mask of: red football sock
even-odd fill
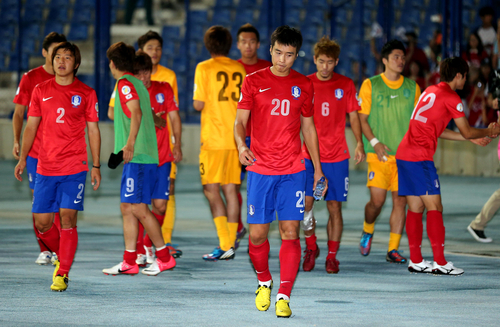
[[[145,237],[144,238],[144,245],[149,248],[153,246],[152,242],[150,239],[148,234],[146,233]],[[163,223],[165,215],[160,215],[153,212],[153,214],[159,222],[160,226],[161,227]]]
[[[126,251],[124,251],[124,253],[123,258],[126,263],[132,266],[135,265],[136,265],[137,253],[137,251],[132,252]]]
[[[77,227],[75,226],[74,228],[64,229],[61,230],[60,243],[60,255],[58,256],[60,263],[60,267],[57,274],[61,276],[68,275],[72,264],[73,263],[78,243],[78,236]]]
[[[336,259],[336,255],[338,251],[340,243],[341,242],[333,241],[328,241],[328,251],[329,251],[326,259]]]
[[[156,251],[156,257],[162,261],[162,262],[166,262],[170,261],[171,256],[170,253],[169,248],[165,247],[163,249],[159,250]]]
[[[432,210],[427,212],[427,234],[431,243],[433,253],[434,261],[439,265],[446,265],[447,262],[444,256],[445,230],[444,224],[443,222],[442,213],[436,210]]]
[[[268,262],[270,246],[267,239],[263,244],[259,245],[254,245],[251,241],[249,236],[249,255],[257,275],[258,280],[262,282],[266,282],[272,279],[271,274],[269,270],[269,262]]]
[[[141,254],[145,255],[144,242],[144,228],[143,226],[140,222],[138,223],[139,229],[138,237],[136,245],[136,250],[137,254]]]
[[[59,231],[60,233],[61,231],[61,223],[60,216],[59,212],[56,212],[54,218],[54,223]]]
[[[48,231],[47,231],[43,233],[38,231],[39,232],[39,236],[42,241],[51,252],[55,252],[59,258],[59,250],[60,236],[59,232],[57,228],[53,223],[51,227]]]
[[[406,226],[406,233],[408,238],[410,254],[410,260],[414,263],[419,263],[423,261],[423,258],[421,253],[421,249],[423,229],[423,225],[422,221],[423,213],[416,213],[409,210],[407,211]],[[426,224],[429,225],[429,219]]]
[[[314,234],[310,236],[306,236],[305,239],[306,246],[308,250],[316,250],[317,248],[317,243],[316,245],[317,239],[317,238],[315,234]]]
[[[285,295],[290,296],[295,279],[300,265],[301,257],[301,252],[300,239],[293,240],[282,240],[282,243],[279,256],[280,260],[280,288],[277,292]]]
[[[242,202],[243,204],[241,192],[239,192],[238,195],[238,200],[240,208],[238,220],[238,227],[237,231],[240,232],[244,227],[243,223],[242,222],[241,214]]]
[[[32,214],[33,222],[33,226],[36,238],[40,248],[40,252],[49,251],[49,250],[46,246],[42,241],[40,238],[40,233],[36,227],[35,225],[35,221],[34,214]]]

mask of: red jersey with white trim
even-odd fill
[[[160,117],[166,120],[169,112],[178,111],[177,105],[174,99],[174,94],[172,88],[168,82],[162,82],[152,81],[148,91],[150,98],[152,110],[156,113],[164,112]],[[169,142],[169,137],[170,133],[168,124],[162,129],[155,127],[156,131],[158,149],[159,159],[159,166],[160,166],[168,162],[172,162],[174,159]]]
[[[405,135],[398,148],[396,155],[396,159],[415,162],[418,161],[433,161],[433,156],[436,150],[438,137],[442,134],[451,119],[465,117],[462,101],[455,91],[453,91],[447,83],[443,82],[436,85],[428,87],[422,94],[412,114],[408,131]]]
[[[120,79],[117,84],[117,88],[119,91],[119,99],[121,103],[122,109],[127,118],[131,118],[131,113],[127,106],[126,105],[127,102],[133,100],[139,100],[139,97],[137,93],[133,84],[126,79]],[[132,76],[134,75],[130,73],[129,73],[124,73]]]
[[[41,117],[40,125],[43,129],[42,139],[38,161],[37,173],[46,176],[61,176],[77,174],[83,171],[88,171],[87,145],[85,139],[85,129],[88,122],[98,122],[98,103],[95,91],[91,88],[75,78],[72,84],[65,86],[57,84],[55,79],[51,79],[36,86],[33,92],[28,113],[29,116]]]
[[[246,170],[265,175],[283,175],[296,173],[305,169],[301,146],[300,132],[301,124],[301,116],[308,117],[314,116],[313,104],[314,90],[312,82],[305,76],[291,69],[288,76],[280,77],[273,74],[269,67],[249,75],[244,79],[241,96],[237,109],[250,110],[250,120],[252,120],[251,137],[252,137],[251,150],[257,159],[252,166],[248,166]]]
[[[247,75],[251,74],[261,69],[263,69],[272,66],[272,63],[266,60],[262,59],[258,59],[257,63],[252,65],[248,65],[243,62],[242,59],[238,59],[237,61],[243,65],[245,69]],[[251,130],[251,122],[250,119],[247,123],[246,134],[247,137],[250,136]]]
[[[345,135],[346,114],[360,110],[360,105],[358,100],[354,83],[351,79],[340,74],[334,73],[331,79],[327,81],[322,81],[318,79],[316,73],[306,76],[313,82],[315,95],[314,96],[314,121],[318,136],[320,155],[320,161],[326,163],[339,162],[350,158]],[[304,142],[302,149],[305,158],[311,159],[305,143]]]
[[[25,73],[22,78],[16,93],[13,103],[22,105],[28,107],[31,99],[32,93],[36,85],[54,77],[55,75],[48,74],[42,65]],[[41,142],[42,128],[39,126],[32,146],[28,154],[29,156],[34,158],[38,158],[39,153],[39,149]]]

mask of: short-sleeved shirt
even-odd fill
[[[31,98],[32,93],[36,85],[49,79],[54,78],[54,75],[47,73],[47,72],[42,65],[25,73],[22,78],[13,101],[16,105],[17,104],[25,106],[29,106]],[[28,154],[29,156],[34,158],[38,158],[42,132],[44,127],[39,126],[32,146]]]
[[[199,63],[196,68],[193,100],[204,101],[204,107],[201,113],[201,149],[208,150],[236,150],[236,145],[234,138],[234,124],[236,117],[237,104],[240,97],[242,83],[246,74],[243,66],[236,61],[226,57],[216,57]]]
[[[238,59],[237,61],[243,65],[245,69],[247,75],[250,74],[254,73],[256,71],[272,66],[272,63],[266,60],[262,59],[258,59],[257,63],[256,64],[248,65],[243,62],[242,59]],[[250,136],[251,126],[251,122],[250,119],[247,123],[246,134],[247,137]]]
[[[463,105],[461,100],[457,93],[453,91],[447,83],[443,82],[436,85],[428,87],[422,94],[418,103],[412,115],[408,131],[400,144],[398,151],[396,155],[396,159],[408,161],[432,161],[436,150],[438,137],[442,134],[451,119],[465,117]]]
[[[312,82],[305,76],[291,69],[288,76],[282,77],[274,75],[268,67],[247,76],[243,83],[241,99],[237,109],[250,110],[250,118],[252,122],[251,139],[252,137],[251,150],[257,159],[252,166],[248,166],[247,170],[264,175],[280,175],[293,174],[305,170],[304,160],[301,149],[300,131],[301,127],[301,117],[312,117],[314,113],[313,103],[314,99],[314,88]]]
[[[160,117],[166,120],[168,113],[179,110],[174,99],[174,93],[169,83],[152,81],[148,91],[150,98],[152,110],[156,113],[164,112]],[[165,128],[161,129],[156,126],[157,146],[158,144],[159,164],[160,166],[167,162],[171,162],[174,160],[169,142],[169,137],[170,133],[168,123]]]
[[[41,117],[40,123],[43,129],[42,139],[38,161],[37,173],[46,176],[61,176],[77,174],[83,171],[88,171],[87,145],[85,139],[85,130],[88,122],[98,122],[98,103],[95,91],[76,78],[72,84],[64,86],[57,83],[55,79],[51,79],[36,86],[33,92],[28,113],[29,116]]]
[[[320,161],[326,163],[330,163],[342,161],[350,158],[345,135],[346,114],[360,110],[359,102],[357,96],[355,86],[351,79],[342,75],[335,73],[329,81],[320,81],[315,73],[307,76],[312,82],[314,86],[314,121],[318,136],[320,155]],[[312,159],[304,142],[302,149],[305,158]]]
[[[132,100],[139,100],[139,97],[136,90],[134,86],[131,82],[126,79],[122,79],[117,81],[117,89],[119,93],[119,97],[122,108],[123,111],[127,118],[131,118],[131,113],[127,106],[126,107],[126,103]],[[130,75],[132,74],[126,73]]]

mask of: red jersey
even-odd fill
[[[318,136],[320,155],[320,161],[327,163],[338,162],[350,158],[345,135],[346,114],[347,114],[361,109],[357,97],[355,86],[351,79],[340,74],[334,73],[331,79],[327,81],[322,81],[318,79],[316,73],[307,76],[312,82],[314,86],[314,121]],[[301,149],[305,158],[311,159],[305,143]]]
[[[54,77],[54,75],[48,74],[42,65],[29,71],[24,74],[17,90],[16,95],[13,101],[15,104],[19,104],[25,106],[29,106],[31,98],[32,93],[36,85]],[[38,158],[39,153],[39,149],[41,142],[42,128],[43,127],[39,126],[32,146],[28,154],[29,156],[34,158]]]
[[[442,82],[436,85],[428,87],[422,94],[412,114],[408,130],[398,148],[396,155],[396,159],[415,162],[418,161],[433,161],[433,156],[436,150],[438,137],[442,134],[451,119],[465,117],[462,101],[455,91],[453,91],[447,83]]]
[[[36,86],[33,92],[28,113],[29,116],[41,117],[40,125],[43,129],[42,139],[37,169],[37,173],[47,176],[60,176],[77,174],[83,171],[88,171],[87,156],[87,147],[85,139],[85,129],[88,122],[98,122],[98,104],[96,94],[94,90],[75,78],[72,84],[65,86],[57,84],[55,79],[51,79]]]
[[[263,69],[272,66],[272,63],[266,60],[262,59],[258,59],[258,61],[256,64],[250,65],[243,63],[242,59],[238,59],[237,61],[243,65],[245,69],[247,75],[251,74],[261,69]],[[251,124],[250,119],[247,123],[246,134],[247,137],[250,136],[251,130]]]
[[[169,83],[163,82],[152,81],[148,91],[150,98],[152,110],[156,113],[165,112],[160,117],[166,120],[169,112],[178,110],[178,108],[174,98],[173,90]],[[156,126],[156,132],[158,149],[159,159],[159,166],[174,160],[169,142],[169,124],[167,124],[165,128],[161,129]]]
[[[117,86],[117,90],[119,90],[119,100],[121,103],[122,109],[127,118],[131,118],[131,113],[130,111],[126,105],[126,103],[132,100],[139,100],[139,97],[137,93],[133,84],[126,79],[122,79],[118,81]],[[134,75],[130,73],[129,73],[124,73],[132,76]]]
[[[293,70],[285,77],[280,77],[273,74],[269,67],[249,75],[244,79],[238,109],[250,110],[250,120],[252,120],[251,137],[252,137],[251,150],[257,159],[252,166],[249,166],[245,169],[264,175],[278,175],[293,174],[305,169],[301,146],[300,132],[301,124],[300,118],[314,116],[313,104],[314,90],[312,82],[305,76]]]

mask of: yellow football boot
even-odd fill
[[[273,282],[271,280],[271,283],[270,287],[264,286],[259,286],[255,293],[256,293],[256,297],[255,302],[256,306],[259,311],[266,311],[269,309],[271,302],[271,291],[273,286]]]
[[[68,286],[68,282],[69,280],[66,274],[63,276],[58,276],[60,275],[55,276],[53,284],[51,286],[51,290],[53,291],[62,292],[66,290]]]
[[[276,314],[278,318],[288,318],[291,316],[292,312],[289,306],[289,300],[288,300],[281,299],[277,301],[275,305],[276,310]]]
[[[57,259],[54,263],[55,268],[53,274],[53,282],[55,282],[55,279],[60,266],[60,261],[58,260]]]

